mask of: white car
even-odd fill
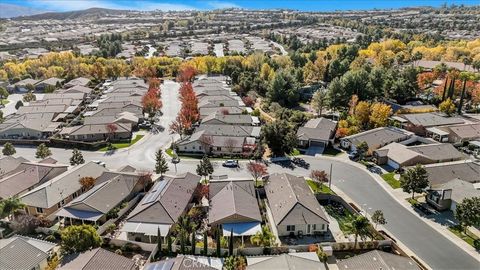
[[[92,160],[92,162],[104,167],[106,166],[106,163],[102,161],[98,160]]]
[[[222,165],[225,167],[238,167],[238,161],[236,160],[227,160],[225,161],[224,161]]]

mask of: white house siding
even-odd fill
[[[42,138],[42,132],[40,131],[24,128],[11,128],[13,129],[9,129],[2,131],[4,132],[0,132],[0,137],[4,138],[19,137],[29,137]]]
[[[315,231],[320,232],[326,232],[328,229],[328,224],[324,223],[322,224],[310,224],[310,229],[311,227],[310,233],[307,233],[308,225],[306,224],[298,224],[294,225],[295,227],[295,231],[287,231],[287,225],[278,225],[277,227],[278,235],[281,236],[289,236],[292,232],[296,235],[298,235],[301,230],[303,235],[309,235],[314,234]],[[315,225],[315,230],[314,228]]]

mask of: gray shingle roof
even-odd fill
[[[431,185],[433,186],[445,183],[451,180],[456,178],[472,183],[476,183],[480,182],[480,163],[476,162],[464,161],[459,162],[445,163],[428,165],[424,166],[428,174],[428,178]]]
[[[134,261],[122,256],[106,250],[101,248],[90,250],[82,253],[78,253],[69,255],[64,258],[61,265],[60,270],[107,270],[111,269],[120,270],[130,270],[137,269]]]
[[[231,223],[242,222],[261,221],[261,217],[256,197],[252,191],[254,188],[253,181],[230,181],[226,183],[218,182],[211,182],[210,187],[215,194],[210,193],[211,200],[209,214],[209,223],[213,224],[224,223],[226,222]],[[215,186],[217,185],[223,186],[219,191]]]
[[[249,264],[247,267],[247,270],[268,270],[272,269],[279,270],[317,270],[326,269],[323,263],[305,258],[288,254],[283,254],[271,257],[265,260],[260,261],[253,264]]]
[[[392,142],[404,140],[408,138],[413,135],[411,132],[401,129],[393,127],[382,127],[370,130],[356,134],[345,137],[341,140],[346,140],[350,141],[353,145],[357,145],[364,141],[368,144],[369,148],[374,150],[384,145],[388,144]]]
[[[458,124],[462,124],[466,122],[459,118],[451,117],[447,117],[440,114],[434,113],[418,113],[414,114],[404,114],[399,116],[407,120],[412,124],[418,126],[428,127],[439,126]]]
[[[305,125],[299,128],[297,132],[297,138],[305,140],[314,140],[329,141],[334,134],[337,123],[325,118],[315,118],[317,119],[312,119],[308,121]]]
[[[37,244],[31,241],[41,241],[38,240],[15,236],[9,239],[0,239],[0,269],[9,270],[29,270],[38,266],[43,261],[48,258],[48,251],[53,248],[55,244],[42,241]]]
[[[270,175],[268,184],[265,187],[265,189],[269,205],[276,225],[289,224],[312,224],[329,223],[326,215],[312,192],[308,186],[304,178],[291,175],[286,173],[276,174],[278,173]]]
[[[410,258],[392,254],[381,251],[375,250],[369,252],[346,259],[337,263],[339,270],[359,270],[372,269],[395,270],[420,270],[419,266]]]

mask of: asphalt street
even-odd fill
[[[480,269],[480,262],[424,222],[416,215],[407,210],[377,183],[370,173],[343,161],[334,160],[323,157],[302,156],[310,165],[309,169],[299,167],[289,168],[274,164],[268,164],[268,173],[286,172],[302,176],[308,176],[311,169],[330,171],[331,163],[333,167],[332,180],[333,185],[350,197],[357,205],[372,210],[382,209],[388,223],[385,226],[394,238],[398,239],[433,269]],[[112,154],[82,151],[86,161],[95,160],[103,160],[108,168],[116,169],[128,164],[142,170],[153,170],[155,161],[155,153],[157,149],[167,147],[174,137],[168,130],[168,126],[175,118],[180,108],[180,104],[178,100],[178,84],[167,80],[162,87],[163,115],[159,123],[166,129],[158,134],[148,134],[144,138],[128,149],[120,150]],[[231,178],[245,179],[251,177],[246,168],[247,161],[240,161],[240,168],[226,168],[221,166],[221,161],[213,161],[215,169],[214,175],[227,175]],[[175,166],[170,163],[170,174],[189,172],[195,173],[198,160],[192,159],[182,159],[180,163]],[[71,150],[52,148],[53,157],[62,163],[67,163],[71,155]],[[16,147],[17,151],[16,156],[22,156],[30,160],[35,160],[34,155],[35,149],[28,147]]]

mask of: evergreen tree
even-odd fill
[[[85,161],[81,152],[77,149],[73,149],[72,156],[70,159],[70,164],[73,166],[85,163]]]
[[[229,256],[233,256],[233,227],[231,230],[229,241]]]
[[[162,238],[160,230],[160,228],[157,228],[157,252],[155,258],[158,260],[160,260],[162,256]]]
[[[196,243],[195,234],[193,231],[191,234],[191,254],[194,255],[195,255],[195,251]]]
[[[423,191],[423,189],[427,187],[429,183],[428,178],[428,174],[424,167],[418,164],[416,166],[408,170],[400,179],[400,184],[404,192],[412,193],[412,199],[414,199],[415,193],[419,193]]]
[[[172,238],[169,236],[167,236],[167,246],[169,256],[171,253],[172,255]]]
[[[3,155],[8,156],[10,156],[16,153],[16,149],[14,147],[10,142],[6,142],[4,145],[4,148],[2,150]]]
[[[208,238],[207,231],[205,231],[203,237],[203,254],[204,256],[208,256]]]
[[[203,176],[204,176],[206,180],[208,178],[206,177],[212,174],[214,170],[213,166],[210,161],[208,157],[205,155],[197,166],[197,167],[196,171],[198,175]]]
[[[44,142],[37,147],[37,149],[35,157],[41,159],[45,159],[47,157],[52,155],[52,154],[50,150],[46,145]]]
[[[221,248],[220,233],[220,229],[221,228],[217,227],[216,234],[216,256],[219,257],[221,256]]]
[[[155,169],[155,173],[163,175],[165,173],[169,170],[168,165],[162,150],[160,149],[159,149],[156,154],[156,160]]]

